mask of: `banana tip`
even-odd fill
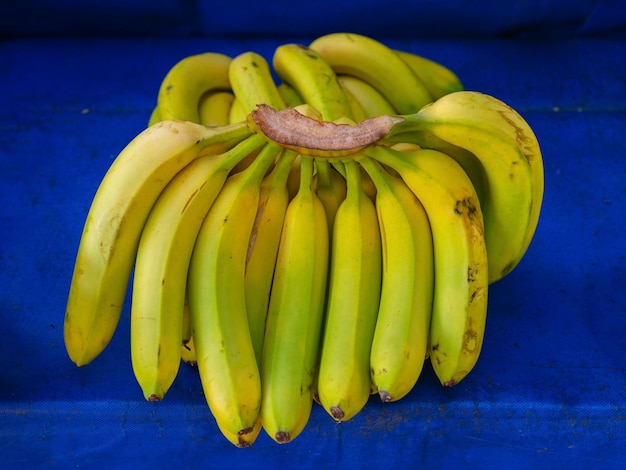
[[[291,440],[290,433],[285,431],[278,431],[275,435],[275,440],[280,444],[288,443]]]
[[[392,402],[393,400],[392,396],[386,391],[382,390],[380,391],[379,392],[379,396],[380,398],[383,403]]]

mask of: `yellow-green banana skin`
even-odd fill
[[[93,199],[84,227],[77,253],[74,271],[69,291],[64,323],[64,341],[70,359],[79,366],[88,364],[103,351],[111,339],[119,321],[143,225],[156,199],[174,175],[202,153],[220,153],[251,134],[244,123],[217,130],[187,122],[164,121],[144,130],[122,150],[104,177]]]
[[[229,172],[239,161],[255,150],[262,141],[251,137],[223,154],[200,157],[189,164],[174,177],[161,194],[149,214],[140,239],[134,273],[131,312],[131,361],[136,378],[148,400],[153,401],[162,399],[176,377],[181,358],[181,344],[183,340],[183,324],[186,296],[187,274],[191,255],[199,229],[211,205],[220,192]]]
[[[327,311],[322,343],[319,374],[317,384],[319,400],[328,413],[338,421],[349,420],[363,408],[369,398],[371,389],[369,356],[377,317],[380,294],[382,254],[380,237],[375,206],[364,191],[361,184],[361,173],[357,163],[345,163],[348,180],[348,196],[340,205],[335,216],[332,235],[331,260]]]
[[[425,208],[432,230],[435,270],[434,296],[430,332],[430,359],[436,374],[443,385],[450,386],[457,384],[473,369],[479,357],[484,336],[487,310],[488,273],[487,250],[484,235],[484,225],[480,205],[471,180],[456,161],[444,154],[433,150],[421,150],[409,153],[401,153],[387,147],[378,146],[369,150],[367,154],[397,170]]]
[[[188,278],[188,292],[193,336],[201,382],[208,405],[220,428],[232,434],[248,434],[254,431],[261,405],[261,388],[260,377],[249,328],[246,309],[244,280],[247,251],[256,211],[250,209],[257,206],[262,178],[276,157],[279,147],[267,143],[259,153],[256,160],[244,171],[230,175],[203,222],[192,253]]]
[[[420,79],[434,100],[436,100],[447,94],[463,90],[464,87],[459,77],[453,71],[439,63],[422,56],[405,51],[395,50],[396,54],[407,64]]]
[[[261,369],[263,389],[262,416],[263,427],[269,436],[278,443],[286,443],[294,440],[303,430],[309,418],[313,401],[312,388],[317,367],[326,290],[329,247],[327,221],[323,206],[311,188],[313,165],[311,158],[303,158],[300,189],[287,208],[281,239],[270,301]]]

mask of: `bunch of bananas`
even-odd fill
[[[131,356],[133,371],[147,401],[161,400],[175,379],[182,360],[197,365],[205,397],[220,430],[229,441],[240,447],[252,445],[262,428],[279,444],[294,440],[305,427],[315,400],[337,421],[347,421],[363,409],[372,393],[386,402],[399,400],[413,389],[428,357],[441,384],[452,387],[471,371],[479,357],[485,329],[488,286],[510,272],[524,256],[537,226],[543,193],[543,167],[539,145],[531,128],[515,110],[490,95],[464,90],[457,76],[443,65],[406,52],[394,50],[373,39],[355,34],[337,33],[320,37],[307,46],[287,43],[276,48],[271,67],[261,55],[250,51],[233,58],[215,52],[190,56],[175,64],[163,80],[149,126],[123,149],[104,177],[87,214],[70,289],[64,327],[67,354],[79,367],[89,363],[104,350],[115,332],[132,275]]]

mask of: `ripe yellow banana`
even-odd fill
[[[258,104],[267,104],[271,106],[275,109],[284,109],[286,105],[275,83],[267,62],[264,57],[257,53],[249,51],[241,54],[232,59],[229,69],[229,76],[232,90],[243,109],[243,113],[247,114],[254,110]]]
[[[257,207],[261,183],[266,172],[282,149],[270,143],[264,146],[250,166],[241,172],[229,176],[219,194],[211,206],[199,231],[191,258],[188,276],[188,292],[193,336],[199,373],[206,400],[219,427],[228,433],[240,436],[253,432],[257,421],[261,403],[261,387],[260,376],[250,334],[246,309],[244,283],[246,256],[256,211],[249,209]]]
[[[198,106],[199,122],[204,125],[211,126],[218,126],[230,124],[230,112],[234,98],[234,95],[228,91],[218,91],[206,92],[201,98]]]
[[[183,341],[183,321],[187,288],[186,283],[190,257],[201,225],[214,200],[218,197],[230,171],[241,160],[257,150],[265,141],[255,134],[223,154],[200,157],[191,162],[170,181],[156,201],[146,220],[139,242],[133,280],[131,312],[131,361],[134,374],[147,400],[154,401],[161,400],[175,379],[181,360],[181,345]]]
[[[367,82],[357,77],[344,74],[340,74],[337,78],[345,91],[351,94],[360,105],[366,117],[373,117],[381,115],[391,115],[396,114],[396,110],[382,94],[375,88]]]
[[[229,122],[234,123],[241,122],[246,120],[247,114],[243,105],[236,95],[231,106],[229,117]]]
[[[490,123],[499,121],[506,122],[504,117],[497,112],[467,111],[476,92],[457,92],[445,96],[405,120],[398,128],[410,127],[411,131],[392,136],[390,140],[416,143],[425,148],[430,148],[445,152],[457,160],[473,180],[474,186],[478,188],[484,219],[489,258],[489,282],[493,283],[506,275],[519,263],[529,244],[537,223],[543,185],[536,188],[529,160],[517,140],[501,131],[499,125]],[[539,205],[535,201],[535,196],[539,197]],[[463,150],[457,152],[455,146]]]
[[[156,124],[143,131],[122,150],[105,175],[93,199],[83,230],[69,292],[64,324],[64,339],[69,358],[79,366],[86,365],[102,352],[109,342],[118,324],[144,223],[154,203],[168,182],[183,168],[201,154],[220,154],[251,134],[245,123],[222,128],[209,128],[188,122],[165,121]]]
[[[172,119],[190,121],[196,123],[200,122],[198,107],[202,97],[205,93],[217,90],[227,91],[231,89],[228,74],[231,58],[223,54],[209,52],[186,57],[179,61],[168,71],[159,88],[157,103],[160,119],[165,120]]]
[[[264,179],[261,186],[259,201],[247,251],[245,278],[245,298],[249,327],[257,362],[261,363],[266,321],[272,282],[285,213],[290,199],[286,183],[294,161],[298,155],[286,149],[281,155],[272,170]]]
[[[327,34],[316,39],[308,46],[326,60],[337,74],[353,75],[367,82],[375,88],[394,106],[397,114],[409,114],[417,112],[421,107],[433,100],[424,85],[407,64],[391,49],[375,39],[358,34],[344,32]]]
[[[330,65],[315,51],[305,46],[296,44],[283,44],[276,49],[273,58],[273,66],[278,77],[292,87],[305,103],[309,104],[320,113],[323,120],[328,121],[333,121],[341,117],[346,116],[352,119],[350,102],[339,82],[335,73]]]
[[[287,208],[279,249],[270,301],[261,369],[263,389],[262,407],[261,411],[263,427],[270,437],[278,443],[286,443],[292,441],[301,433],[309,419],[312,406],[312,387],[317,367],[326,291],[329,244],[327,222],[323,205],[312,189],[313,160],[304,156],[301,161],[302,172],[300,189]]]
[[[380,300],[382,250],[375,205],[364,191],[361,181],[361,171],[357,163],[348,161],[345,165],[347,180],[347,196],[338,208],[333,227],[327,309],[321,349],[321,355],[317,386],[319,401],[325,409],[335,420],[344,421],[353,417],[364,407],[369,398],[371,389],[370,370],[370,351]]]
[[[382,243],[383,261],[382,286],[379,311],[372,343],[370,356],[372,389],[377,392],[383,402],[397,401],[407,395],[415,385],[422,371],[426,355],[432,308],[434,275],[432,238],[429,222],[424,209],[411,191],[400,178],[390,175],[374,160],[367,158],[360,161],[376,186],[376,203]]]
[[[437,62],[422,56],[405,51],[399,50],[395,50],[396,54],[405,62],[418,77],[424,85],[433,99],[436,100],[447,94],[463,90],[464,86],[458,76],[452,70]]]
[[[281,82],[277,87],[280,94],[287,108],[289,108],[304,104],[304,102],[298,94],[294,88],[285,82]]]
[[[376,146],[367,150],[367,154],[397,171],[422,204],[428,217],[432,233],[435,269],[433,308],[430,331],[430,359],[436,374],[443,385],[452,386],[464,378],[474,367],[481,351],[487,312],[488,264],[481,208],[471,180],[455,160],[440,152],[432,150],[420,150],[415,152],[403,153],[385,146]]]
[[[181,360],[190,366],[195,367],[197,366],[197,358],[193,341],[193,337],[190,337],[189,341],[181,346]]]

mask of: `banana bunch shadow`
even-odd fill
[[[358,414],[373,393],[385,402],[401,400],[415,386],[428,359],[443,386],[454,386],[476,365],[484,338],[489,285],[507,275],[521,260],[534,236],[543,196],[543,163],[536,136],[521,115],[497,98],[475,91],[465,91],[458,77],[445,66],[408,52],[393,50],[370,37],[338,32],[316,39],[309,46],[286,44],[276,48],[271,67],[261,55],[249,51],[233,58],[213,52],[188,57],[173,66],[164,79],[148,127],[122,150],[100,183],[86,219],[68,297],[63,336],[69,356],[79,367],[89,363],[105,349],[115,331],[133,270],[131,317],[131,357],[134,374],[147,400],[163,400],[183,361],[197,366],[207,403],[224,437],[239,448],[252,445],[262,428],[278,443],[292,442],[304,429],[315,401],[336,421],[346,421]]]

